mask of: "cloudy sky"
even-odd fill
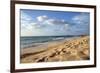
[[[20,17],[21,25],[20,23],[21,27],[21,36],[54,36],[69,35],[78,35],[85,34],[89,34],[89,30],[90,18],[90,14],[86,12],[72,12],[58,11],[54,11],[38,10],[31,10],[21,9],[20,12],[21,12],[20,15],[21,13]]]

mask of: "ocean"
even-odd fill
[[[24,36],[26,37],[20,37],[20,42],[21,48],[25,48],[33,46],[34,47],[39,46],[37,45],[42,45],[44,43],[49,42],[62,40],[66,38],[72,38],[74,36],[28,36],[30,37],[26,36],[28,37]]]

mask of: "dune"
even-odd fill
[[[27,49],[23,49],[22,53],[21,54],[21,61],[19,62],[24,63],[31,63],[46,62],[51,62],[66,61],[76,61],[85,60],[89,60],[90,56],[89,53],[90,49],[89,42],[89,36],[82,36],[80,37],[68,40],[66,40],[66,39],[60,42],[56,42],[53,46],[53,42],[51,46],[51,44],[48,45],[50,46],[38,47],[40,49],[37,49],[33,50],[32,47]]]

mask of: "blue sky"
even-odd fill
[[[89,34],[90,17],[90,14],[86,12],[75,12],[59,11],[55,11],[39,10],[33,10],[25,9],[21,9],[20,12],[21,16],[20,14],[21,28],[21,36],[54,36],[69,35],[76,35]]]

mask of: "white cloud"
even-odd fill
[[[45,23],[52,25],[64,25],[68,23],[64,20],[53,19],[49,19],[45,21],[47,22]]]
[[[22,11],[21,12],[21,29],[26,29],[30,27],[31,27],[30,24],[32,21],[32,17],[30,16],[26,13]]]
[[[43,35],[55,35],[64,34],[67,29],[69,24],[66,24],[68,23],[64,20],[53,19],[52,17],[52,19],[48,17],[45,15],[36,17],[37,21],[35,22],[33,22],[31,17],[26,14],[23,14],[26,16],[22,17],[21,22],[22,22],[21,25],[21,35],[24,36],[31,36],[34,35],[34,36],[38,35],[36,36],[40,35],[44,36]],[[29,19],[27,19],[28,16]],[[48,33],[49,31],[49,34]]]
[[[78,15],[73,17],[72,20],[75,25],[76,26],[72,26],[69,30],[72,34],[89,34],[89,31],[90,19],[89,13],[82,13]],[[73,30],[74,28],[74,32]]]
[[[90,14],[82,13],[81,14],[76,16],[72,18],[73,22],[79,24],[83,25],[84,23],[84,25],[88,23],[89,23],[89,18],[90,20],[89,15]]]
[[[21,20],[24,21],[31,21],[32,19],[32,17],[31,17],[27,14],[23,12],[21,12]]]
[[[42,22],[48,19],[49,18],[45,15],[41,16],[38,16],[37,19],[39,22]]]

